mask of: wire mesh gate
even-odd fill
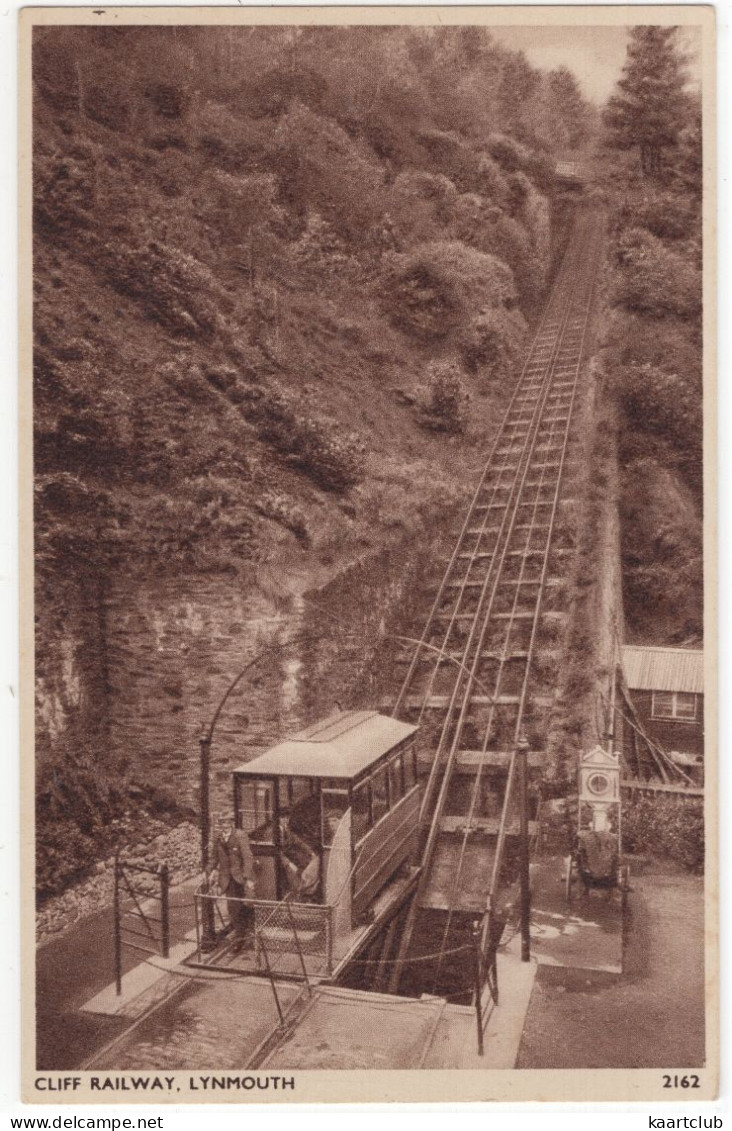
[[[216,894],[200,888],[195,894],[198,963],[202,961],[203,925],[207,913],[213,916],[219,940],[227,939],[239,960],[236,964],[251,968],[251,972],[274,972],[286,978],[308,981],[309,976],[321,978],[332,974],[334,963],[334,906],[295,902],[290,896],[280,901],[249,899]],[[250,917],[249,928],[238,938],[231,925],[238,908],[246,911]],[[232,956],[224,951],[220,957],[206,962],[210,968],[224,963],[229,970],[233,966]]]

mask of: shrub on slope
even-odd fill
[[[423,341],[439,340],[464,328],[477,311],[487,308],[510,308],[517,300],[511,269],[495,256],[488,255],[458,241],[435,241],[416,247],[411,253],[394,256],[390,271],[385,283],[385,303],[392,322],[402,331]]]
[[[484,388],[499,385],[509,381],[516,368],[524,342],[526,331],[526,322],[518,310],[488,308],[481,311],[471,319],[459,337],[458,346],[461,358],[467,371],[479,377]]]
[[[618,243],[617,256],[618,263],[614,291],[614,301],[630,310],[656,318],[669,316],[684,319],[697,318],[701,312],[701,272],[687,257],[666,247],[663,242],[646,229],[632,228],[623,233]]]
[[[290,207],[303,211],[307,207],[323,216],[341,234],[354,240],[363,240],[385,210],[384,174],[376,158],[364,145],[354,141],[332,120],[320,116],[296,101],[279,121],[272,144],[272,160],[279,176],[283,195]]]

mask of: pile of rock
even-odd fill
[[[200,870],[200,833],[195,825],[185,822],[171,829],[162,822],[151,820],[148,832],[155,835],[120,850],[120,860],[137,866],[156,869],[164,864],[168,865],[171,885],[178,884],[196,875]],[[48,900],[38,912],[36,921],[38,945],[42,944],[57,936],[74,923],[111,905],[113,898],[114,876],[114,856],[96,863],[93,873],[63,893]],[[152,892],[160,889],[155,877],[136,873],[134,886]]]

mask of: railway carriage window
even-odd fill
[[[403,752],[404,782],[405,793],[412,789],[416,783],[416,748],[413,746]]]
[[[389,801],[387,767],[383,766],[376,770],[371,777],[372,799],[372,812],[374,824],[389,811]]]
[[[258,843],[273,844],[273,782],[243,780],[237,782],[240,827]]]
[[[675,714],[677,718],[689,719],[692,720],[696,718],[696,714],[697,704],[696,695],[691,693],[676,692]]]
[[[342,817],[348,808],[348,791],[341,783],[324,783],[322,789],[322,846],[328,846],[332,844],[335,832]]]
[[[372,826],[371,814],[370,781],[366,780],[353,787],[351,796],[352,800],[352,835],[354,842],[362,838]]]
[[[320,798],[318,793],[312,791],[312,782],[308,779],[291,779],[291,787],[290,794],[294,800],[289,810],[281,807],[281,813],[289,815],[289,827],[294,834],[304,841],[315,851],[320,847],[321,839],[321,815]]]
[[[314,787],[314,781],[308,778],[284,777],[278,779],[277,783],[280,811],[287,812],[312,795]]]
[[[404,795],[403,769],[402,758],[402,754],[398,753],[389,760],[389,777],[391,806],[393,807]]]

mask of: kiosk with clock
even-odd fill
[[[617,888],[624,896],[628,886],[628,868],[622,862],[622,840],[620,773],[620,755],[597,746],[580,758],[578,770],[578,806],[577,829],[571,855],[565,863],[566,895],[571,900],[573,884],[578,881],[582,884],[583,894],[587,896],[592,888],[604,889],[609,893]]]

